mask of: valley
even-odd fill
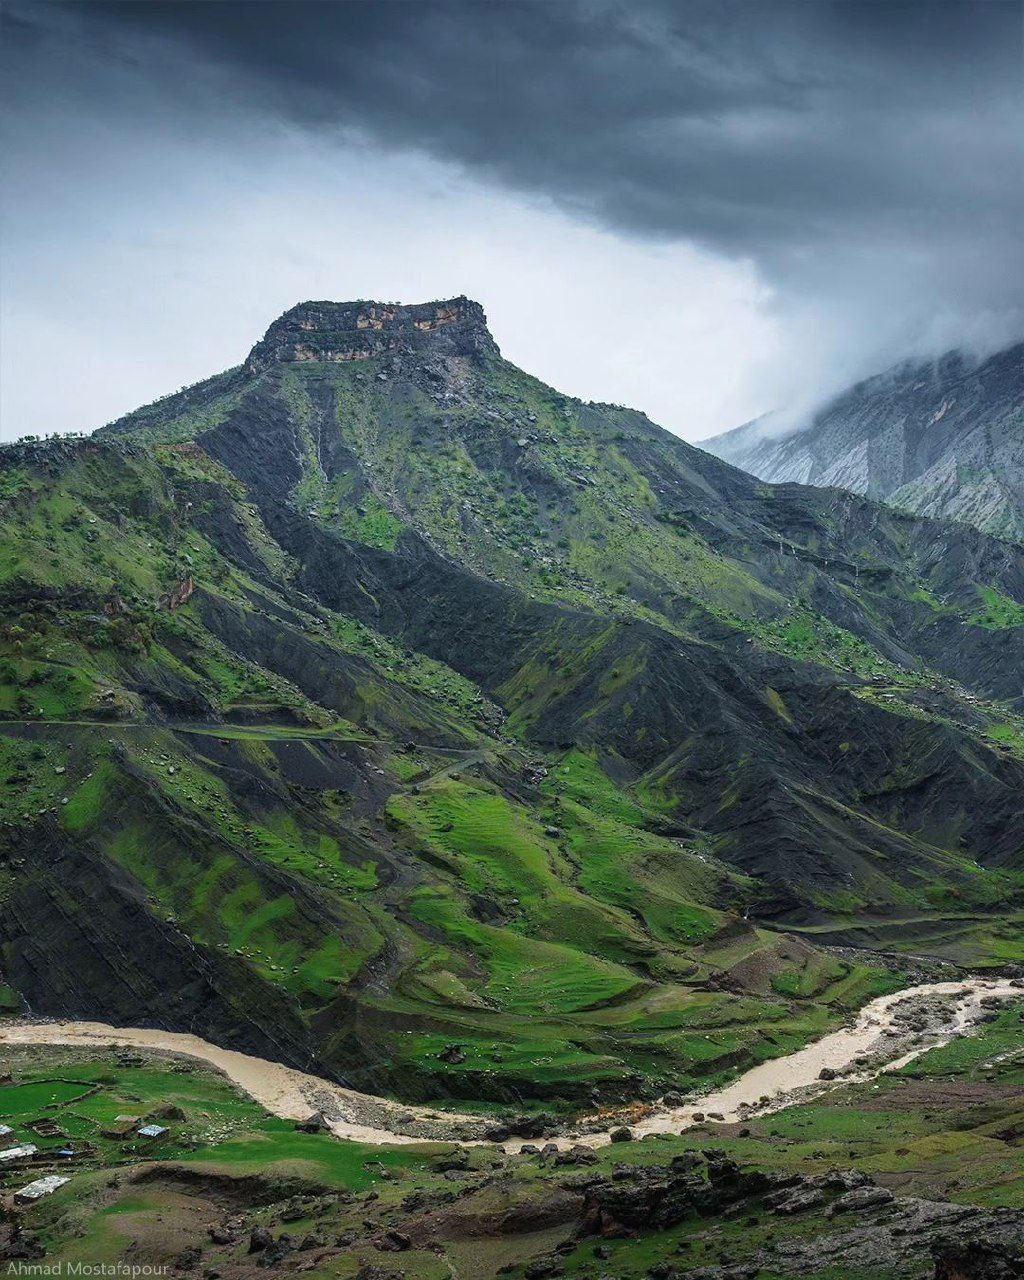
[[[548,1276],[698,1276],[700,1280],[736,1280],[736,1276],[922,1280],[949,1266],[990,1279],[1011,1265],[1021,1242],[1020,1128],[1022,1071],[1019,996],[988,1011],[973,1035],[932,1049],[870,1082],[828,1082],[825,1091],[779,1111],[734,1122],[704,1119],[683,1131],[558,1151],[539,1122],[536,1138],[509,1156],[492,1143],[461,1148],[429,1141],[379,1147],[296,1129],[295,1122],[269,1115],[215,1073],[175,1056],[119,1047],[105,1037],[75,1046],[7,1045],[7,1061],[17,1078],[0,1086],[0,1107],[21,1135],[41,1112],[65,1136],[36,1139],[42,1151],[36,1170],[55,1167],[70,1181],[29,1211],[19,1210],[20,1235],[5,1244],[10,1257],[58,1262],[128,1260],[185,1274],[213,1268],[227,1277],[312,1271],[347,1279],[385,1275],[440,1280],[453,1272],[472,1280],[503,1274],[522,1280]],[[125,1111],[165,1128],[158,1145],[117,1128],[114,1118]],[[71,1158],[55,1155],[62,1145],[80,1152]]]
[[[702,1122],[706,1116],[727,1123],[776,1112],[835,1086],[831,1082],[850,1077],[863,1084],[885,1071],[902,1068],[929,1050],[976,1031],[984,1011],[1021,998],[1024,979],[930,983],[878,998],[862,1008],[855,1022],[787,1056],[751,1069],[719,1090],[693,1098],[687,1103],[634,1104],[598,1119],[581,1115],[562,1126],[569,1134],[551,1139],[555,1149],[603,1146],[625,1133],[633,1137],[665,1136]],[[509,1154],[520,1154],[526,1139],[502,1136],[488,1119],[450,1112],[411,1108],[348,1090],[282,1065],[218,1047],[197,1037],[173,1032],[78,1022],[15,1023],[0,1027],[0,1045],[97,1046],[159,1052],[195,1059],[224,1073],[234,1084],[271,1113],[290,1120],[307,1121],[311,1115],[323,1116],[324,1126],[339,1138],[374,1145],[398,1144],[433,1139],[473,1146],[493,1141]]]
[[[420,305],[304,302],[279,318],[241,364],[85,436],[21,441],[0,451],[0,1036],[14,1091],[73,1072],[107,1107],[122,1084],[172,1137],[150,1162],[146,1141],[60,1114],[82,1172],[30,1216],[58,1252],[174,1204],[170,1236],[129,1235],[153,1259],[209,1249],[198,1223],[229,1204],[254,1232],[263,1206],[330,1195],[327,1272],[379,1280],[380,1259],[343,1244],[350,1204],[386,1238],[400,1183],[453,1249],[399,1247],[409,1277],[593,1274],[593,1237],[619,1239],[615,1276],[645,1275],[679,1244],[713,1280],[731,1280],[733,1213],[759,1219],[743,1247],[763,1273],[780,1217],[763,1198],[798,1186],[809,1198],[799,1235],[830,1237],[838,1198],[862,1191],[897,1232],[836,1245],[844,1271],[792,1241],[795,1274],[848,1276],[859,1248],[887,1260],[905,1230],[914,1274],[930,1275],[928,1250],[959,1203],[998,1237],[1017,1202],[1004,1169],[1016,1160],[1018,1012],[1024,925],[1024,551],[1015,541],[834,490],[763,482],[664,432],[639,412],[562,395],[504,360],[476,302],[456,298]],[[847,1132],[839,1114],[967,1054],[951,1069],[956,1119],[928,1111],[911,1146],[849,1140],[854,1171],[830,1182]],[[935,1149],[980,1126],[977,1148],[998,1172],[957,1194]],[[293,1244],[257,1263],[234,1227],[207,1269],[306,1268]],[[821,1151],[772,1138],[799,1115],[819,1133]],[[159,1057],[175,1047],[226,1070],[248,1099],[195,1063]],[[155,1096],[164,1092],[188,1118],[163,1126]],[[995,1091],[973,1050],[993,1038]],[[294,1128],[322,1109],[323,1133]],[[107,1196],[104,1170],[132,1190]],[[613,1211],[618,1178],[634,1201]]]

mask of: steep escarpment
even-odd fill
[[[564,397],[502,359],[477,304],[463,298],[421,305],[304,303],[281,316],[241,366],[145,408],[87,439],[18,444],[3,455],[1,760],[4,782],[0,961],[11,1007],[137,1022],[164,975],[176,994],[157,1017],[217,1038],[306,1063],[367,1089],[425,1096],[619,1098],[716,1075],[797,1043],[894,978],[816,949],[811,940],[932,952],[976,965],[1020,960],[1024,727],[1017,704],[1024,666],[1024,561],[1017,547],[954,523],[917,519],[851,494],[763,483],[665,433],[637,412]],[[77,907],[65,884],[79,877],[99,907]]]

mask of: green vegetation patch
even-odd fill
[[[1006,595],[995,588],[987,586],[978,586],[978,592],[984,605],[983,609],[969,618],[971,624],[993,630],[1001,630],[1024,626],[1024,605]]]
[[[489,977],[484,991],[495,1006],[522,1015],[541,1017],[578,1012],[620,999],[637,989],[640,984],[628,971],[568,947],[523,937],[510,930],[487,925],[471,918],[453,894],[436,889],[421,889],[412,896],[411,907],[416,919],[437,929],[452,941],[469,947],[486,963]]]

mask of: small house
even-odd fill
[[[38,1147],[30,1143],[20,1145],[8,1148],[4,1150],[0,1150],[0,1162],[4,1163],[8,1163],[34,1156],[38,1151]]]
[[[168,1132],[167,1128],[154,1124],[148,1124],[138,1130],[138,1136],[151,1140],[162,1137]]]
[[[125,1140],[133,1135],[139,1123],[139,1117],[118,1116],[107,1126],[102,1131],[102,1136],[110,1140]]]
[[[14,1200],[21,1202],[33,1202],[51,1193],[69,1181],[68,1177],[57,1175],[49,1175],[31,1182],[14,1193]]]

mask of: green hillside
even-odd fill
[[[637,412],[566,398],[503,361],[475,304],[458,299],[419,307],[305,303],[278,320],[242,366],[134,413],[91,438],[19,443],[0,458],[0,821],[0,963],[6,1007],[181,1027],[399,1096],[566,1102],[653,1094],[787,1051],[899,978],[821,945],[930,953],[975,967],[1023,961],[1024,795],[1024,559],[1019,548],[957,526],[907,517],[848,494],[762,484],[666,434]]]

